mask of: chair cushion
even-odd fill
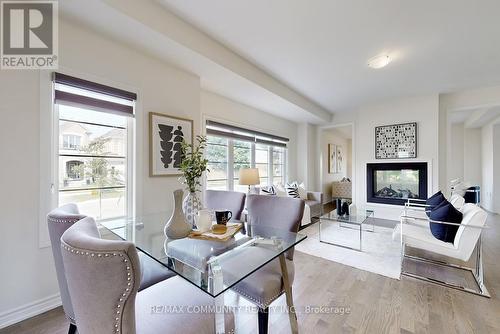
[[[444,201],[446,200],[446,199],[442,193],[443,192],[439,191],[433,195],[426,200],[426,205],[430,206],[430,208],[426,212],[429,217],[430,217],[430,210],[431,212],[433,208],[436,207]]]
[[[195,334],[204,333],[214,333],[215,315],[210,312],[205,312],[198,306],[207,306],[209,307],[214,305],[214,299],[189,283],[179,276],[175,276],[167,280],[162,281],[143,290],[137,294],[135,307],[136,313],[136,334],[171,333],[191,333]],[[234,318],[232,313],[226,313],[225,318],[225,329],[226,333],[230,333],[234,328]]]
[[[175,276],[175,273],[171,271],[163,265],[159,263],[144,253],[139,251],[138,254],[141,265],[141,281],[139,291],[149,287],[159,282],[172,277]]]
[[[450,203],[446,201],[447,202],[440,205],[430,212],[430,216],[429,216],[431,220],[460,224],[464,215],[459,211]],[[430,222],[430,229],[432,234],[438,239],[445,242],[449,242],[453,243],[454,239],[459,227],[457,226],[435,223]]]
[[[267,307],[273,301],[283,293],[284,289],[280,264],[279,259],[275,259],[270,262],[234,286],[233,290],[262,308]],[[228,277],[233,273],[240,273],[250,264],[259,262],[263,256],[268,256],[276,252],[262,247],[248,247],[241,250],[245,254],[248,261],[242,264],[241,259],[243,254],[237,257],[230,257],[222,260],[221,264],[224,275]],[[294,277],[294,265],[292,260],[285,260],[286,262],[289,280],[292,285]]]

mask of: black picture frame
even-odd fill
[[[403,123],[388,125],[379,126],[375,127],[375,159],[410,159],[417,158],[418,153],[418,126],[417,122],[406,122],[408,123]],[[391,142],[387,142],[382,143],[380,136],[384,129],[391,129],[395,132],[395,128],[405,127],[405,126],[413,128],[413,136],[406,138],[405,142],[409,145],[412,145],[411,149],[409,149],[409,154],[405,156],[399,156],[396,154],[382,154],[381,150],[384,145],[387,149],[387,146],[392,147],[399,145],[399,143],[394,140]],[[397,151],[397,149],[394,150]]]

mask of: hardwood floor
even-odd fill
[[[492,297],[490,299],[407,278],[398,281],[319,258],[296,252],[295,259],[296,271],[293,289],[295,305],[298,310],[299,333],[368,333],[372,334],[387,333],[415,334],[424,333],[500,333],[500,268],[497,261],[500,256],[500,215],[490,215],[487,224],[491,228],[486,231],[484,239],[484,259],[486,284]],[[61,307],[10,327],[0,330],[0,334],[28,334],[36,333],[58,334],[67,333],[68,323],[65,319]],[[290,327],[287,314],[271,311],[269,333],[290,333]],[[255,333],[257,326],[257,314],[236,314],[237,327],[238,333]],[[304,313],[305,308],[320,307],[345,307],[345,312],[336,314],[316,313]],[[231,294],[226,297],[227,304],[251,305],[241,298]],[[284,295],[272,305],[275,306],[285,305]]]

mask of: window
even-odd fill
[[[133,100],[107,95],[101,85],[87,82],[74,78],[79,87],[75,88],[73,81],[58,81],[56,76],[55,83],[55,113],[58,119],[57,135],[58,141],[57,159],[58,189],[58,206],[68,203],[74,203],[78,205],[81,213],[99,219],[104,219],[125,216],[131,212],[131,184],[131,163],[129,159],[132,149],[131,135],[134,123],[133,114]],[[132,107],[132,115],[125,112]],[[86,83],[89,89],[84,89]],[[120,106],[114,108],[115,103]]]
[[[275,185],[282,184],[286,184],[285,177],[286,172],[285,167],[285,149],[281,147],[272,147],[272,175],[273,182],[271,182]]]
[[[260,186],[262,187],[280,183],[284,184],[286,180],[286,143],[289,139],[254,132],[209,121],[207,123],[207,137],[206,158],[209,160],[208,167],[210,171],[207,175],[207,189],[222,190],[230,190],[246,192],[248,188],[247,186],[239,185],[239,173],[242,168],[259,168]]]
[[[72,160],[67,162],[66,163],[66,174],[68,179],[77,180],[81,180],[84,170],[84,163],[81,161]]]
[[[70,135],[66,134],[64,135],[63,136],[63,148],[68,149],[74,150],[78,150],[80,147],[80,145],[81,137],[77,135]]]
[[[252,165],[252,143],[244,141],[238,140],[232,140],[233,162],[233,186],[232,190],[246,192],[249,186],[239,185],[239,175],[240,169],[246,168],[250,168]]]
[[[227,188],[228,172],[228,141],[226,138],[222,138],[209,136],[207,139],[207,144],[205,152],[208,163],[208,168],[210,171],[207,175],[207,188],[215,190],[224,190]]]
[[[269,158],[270,146],[266,145],[259,144],[255,144],[255,168],[258,168],[259,172],[260,182],[260,186],[269,186],[269,168],[270,166],[269,162]]]

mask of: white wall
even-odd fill
[[[401,207],[381,204],[366,203],[366,164],[372,162],[387,162],[420,161],[429,163],[428,193],[431,194],[438,190],[439,171],[438,167],[439,115],[439,98],[436,94],[428,96],[400,99],[374,105],[364,106],[352,111],[351,114],[340,115],[334,118],[334,124],[342,124],[353,121],[354,127],[353,151],[355,156],[353,158],[354,164],[354,202],[359,206],[364,206],[374,209],[376,217],[398,220],[401,212]],[[380,160],[375,159],[375,126],[402,123],[406,122],[418,122],[418,150],[416,159]]]
[[[270,114],[228,99],[219,95],[203,90],[201,93],[201,110],[202,114],[205,119],[211,119],[241,127],[272,134],[290,139],[288,153],[288,180],[295,180],[297,177],[297,124],[274,116]]]
[[[481,148],[482,144],[482,136],[480,128],[464,128],[464,142],[463,153],[464,157],[463,170],[464,171],[463,180],[473,185],[481,185],[482,179],[482,156],[481,158],[482,150]]]
[[[319,166],[319,160],[317,140],[317,133],[318,129],[317,126],[306,123],[302,123],[298,125],[297,142],[297,181],[302,182],[305,184],[307,190],[314,191],[320,191],[321,187],[319,184],[319,177],[317,177]]]
[[[500,213],[500,124],[494,124],[493,127],[493,178],[494,176],[493,185],[493,212]]]
[[[485,209],[490,211],[494,211],[494,168],[493,135],[493,126],[494,125],[490,124],[482,128],[482,185],[481,190],[482,194],[481,203]]]
[[[458,178],[464,180],[464,123],[459,123],[457,124],[452,124],[450,136],[451,136],[450,145],[448,148],[450,152],[450,159],[455,163],[450,164],[448,177],[450,180]]]
[[[440,157],[440,183],[442,190],[447,188],[452,177],[449,177],[450,172],[450,168],[452,169],[455,162],[451,160],[451,155],[448,150],[451,144],[451,128],[449,118],[449,114],[453,112],[471,110],[477,110],[500,105],[500,86],[487,87],[445,94],[440,95],[439,143]],[[477,176],[485,166],[475,166],[471,165],[467,168],[468,161],[464,164],[464,180],[479,183],[481,178]],[[469,137],[472,141],[468,147],[478,144],[481,130],[477,129],[471,132]],[[470,153],[478,153],[474,158],[479,160],[481,148],[474,151],[466,150]],[[467,141],[467,128],[465,134]],[[468,143],[464,142],[467,148]]]
[[[332,181],[339,181],[345,177],[350,177],[351,172],[349,168],[352,167],[350,159],[351,140],[343,136],[339,131],[334,128],[331,129],[327,129],[321,130],[320,137],[320,143],[319,143],[322,155],[321,164],[321,190],[323,193],[323,199],[325,203],[330,202],[332,198],[331,194],[332,192]],[[329,157],[328,146],[329,144],[342,145],[344,152],[344,157],[342,169],[342,173],[334,173],[330,174],[328,170]]]
[[[57,302],[57,298],[52,298],[58,291],[50,248],[38,249],[38,242],[39,172],[38,166],[39,158],[39,98],[39,74],[34,71],[13,71],[1,71],[0,76],[0,184],[2,188],[0,192],[0,262],[1,273],[0,296],[0,321],[11,316],[5,312],[30,302],[43,301],[49,303]]]

